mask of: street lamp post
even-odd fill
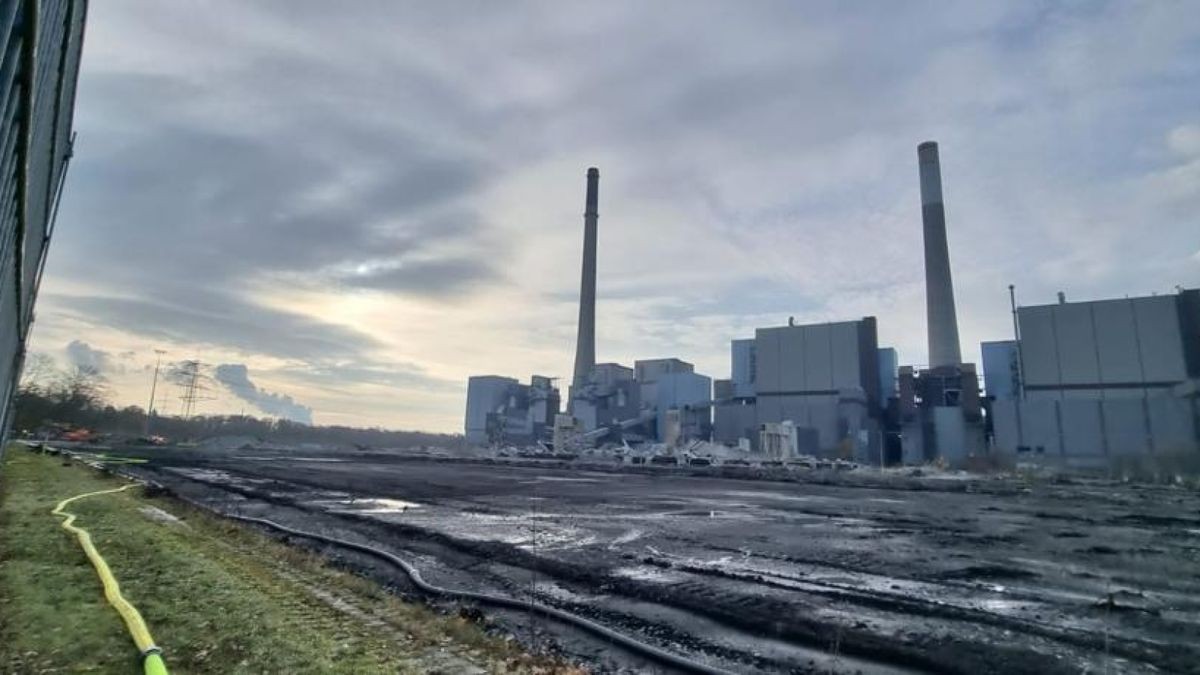
[[[144,435],[148,437],[150,434],[151,419],[154,413],[157,380],[160,372],[161,358],[165,351],[159,349],[155,349],[156,357],[156,363],[153,377],[149,403],[146,415],[146,419],[144,427]]]

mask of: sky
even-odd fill
[[[964,358],[978,360],[979,342],[1011,336],[1007,286],[1014,283],[1021,304],[1145,295],[1200,285],[1200,2],[713,2],[701,1],[392,2],[106,0],[90,4],[75,119],[78,136],[42,288],[31,348],[65,366],[81,364],[101,368],[116,403],[147,406],[157,348],[165,364],[199,359],[212,377],[197,412],[261,414],[329,424],[462,432],[466,379],[473,374],[568,376],[573,363],[586,168],[600,167],[597,359],[632,364],[633,359],[678,356],[715,378],[729,377],[729,342],[764,326],[877,317],[880,343],[898,348],[902,364],[926,361],[920,203],[915,146],[928,139],[940,143],[950,249]],[[159,410],[179,412],[178,386],[159,386]]]

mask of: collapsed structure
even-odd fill
[[[1023,457],[1089,467],[1133,455],[1170,452],[1200,457],[1200,290],[1182,290],[1175,296],[1065,304],[1014,309],[1015,340],[981,344],[987,397],[981,397],[976,365],[962,360],[950,260],[938,145],[926,141],[917,147],[924,253],[928,365],[901,365],[896,349],[878,346],[876,318],[759,328],[753,337],[731,341],[731,377],[714,382],[679,358],[639,359],[632,368],[616,363],[596,363],[596,303],[599,170],[587,170],[582,270],[576,351],[566,414],[558,414],[558,392],[549,378],[535,376],[530,386],[499,376],[471,377],[468,393],[467,437],[473,443],[554,441],[561,449],[603,442],[655,442],[666,453],[690,440],[709,440],[770,461],[785,462],[805,454],[881,465],[938,461],[957,467],[988,454],[1006,461]]]

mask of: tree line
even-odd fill
[[[253,438],[265,443],[294,444],[308,443],[368,447],[461,446],[464,439],[459,435],[340,426],[314,426],[282,419],[262,418],[245,415],[198,415],[186,418],[156,414],[149,418],[145,409],[136,405],[117,408],[111,403],[106,378],[93,367],[77,365],[65,371],[57,371],[47,362],[32,358],[14,398],[14,430],[19,434],[35,436],[65,427],[90,429],[98,433],[127,438],[137,438],[148,434],[165,437],[173,442],[198,441],[216,436],[241,436]]]

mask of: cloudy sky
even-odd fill
[[[1050,303],[1059,289],[1075,300],[1168,291],[1200,282],[1200,4],[1193,2],[642,2],[397,2],[105,0],[91,4],[76,116],[78,140],[41,296],[32,348],[65,363],[100,364],[118,402],[145,405],[156,347],[170,360],[200,359],[219,377],[200,412],[259,412],[333,423],[460,432],[466,379],[472,373],[568,375],[572,364],[586,167],[601,168],[598,359],[608,361],[678,355],[714,377],[729,376],[728,341],[761,326],[878,316],[881,343],[897,346],[905,363],[924,363],[925,339],[916,144],[940,141],[951,253],[965,355],[977,356],[979,341],[1009,336],[1006,284],[1015,283],[1024,304]],[[158,405],[175,413],[177,392],[167,387]]]

